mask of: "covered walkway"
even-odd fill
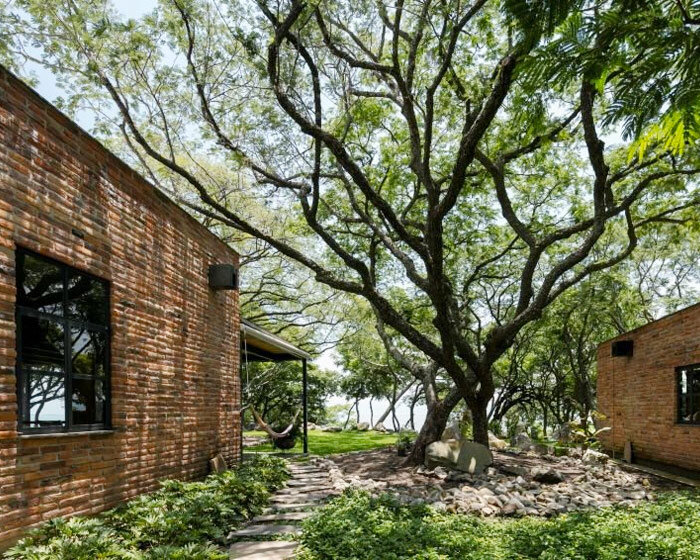
[[[240,339],[241,363],[295,361],[301,362],[302,372],[302,393],[303,425],[303,453],[308,455],[308,438],[307,381],[307,361],[312,358],[308,353],[276,335],[260,327],[247,319],[241,318]]]

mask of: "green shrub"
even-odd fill
[[[69,519],[55,519],[48,522],[40,528],[30,532],[28,536],[5,554],[5,558],[11,559],[34,560],[60,560],[64,559],[79,560],[93,560],[97,558],[107,560],[133,560],[140,557],[133,551],[115,530],[105,525],[102,520],[95,518],[81,518],[77,517]]]
[[[191,543],[182,547],[164,546],[160,546],[149,550],[142,555],[143,560],[228,560],[230,556],[218,547],[211,544],[195,544]]]
[[[213,543],[223,543],[228,532],[243,521],[261,512],[269,500],[270,492],[279,488],[289,476],[280,458],[258,457],[230,471],[212,475],[200,482],[164,481],[161,489],[153,493],[140,496],[115,509],[93,518],[55,519],[34,531],[6,554],[7,559],[40,560],[64,559],[77,560],[103,559],[108,560],[218,560],[227,558]]]
[[[348,491],[304,523],[304,529],[301,539],[304,549],[299,558],[303,560],[368,559],[396,560],[405,558],[427,560],[445,560],[454,558],[492,560],[499,558],[496,544],[492,541],[490,528],[475,517],[439,514],[426,506],[402,506],[386,495],[373,500],[366,492]]]
[[[185,483],[177,481],[166,481],[158,492],[136,498],[106,515],[109,525],[114,527],[138,548],[146,548],[164,544],[180,546],[191,542],[212,541],[222,542],[232,526],[260,512],[269,499],[269,491],[262,482],[248,478],[240,477],[235,470],[211,476],[203,482]]]
[[[551,519],[531,518],[508,520],[484,520],[473,516],[439,513],[425,506],[403,506],[388,497],[372,498],[364,492],[349,491],[305,522],[301,540],[304,548],[299,560],[400,560],[404,559],[427,560],[691,560],[700,558],[700,498],[697,494],[679,493],[662,496],[658,503],[650,503],[634,508],[605,508],[589,512],[565,515]]]
[[[398,435],[397,441],[397,445],[405,445],[409,446],[413,444],[417,438],[417,432],[410,430],[401,430]]]
[[[269,457],[262,455],[253,455],[253,457],[242,463],[238,470],[241,477],[248,478],[253,478],[265,484],[271,491],[275,491],[282,487],[289,477],[289,473],[286,468],[286,464],[282,459],[274,457]]]

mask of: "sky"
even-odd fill
[[[38,81],[36,89],[43,97],[52,102],[63,93],[51,72],[36,64],[28,64],[27,69],[32,71]],[[124,16],[137,18],[157,7],[156,0],[119,0],[113,3]],[[337,370],[336,361],[333,351],[329,350],[325,352],[314,361],[322,369]],[[88,111],[82,110],[75,115],[75,119],[80,126],[89,131],[92,127],[93,117]],[[370,422],[370,405],[369,400],[365,400],[360,403],[360,420],[364,422]],[[415,415],[416,428],[420,429],[425,419],[426,411],[425,406],[416,406]],[[400,404],[397,410],[397,418],[403,426],[409,419],[409,411],[407,406]],[[373,403],[374,413],[375,418],[382,413],[388,404],[388,401],[378,401]],[[328,404],[333,405],[342,404],[346,402],[344,398],[335,396],[331,398]],[[385,424],[389,427],[391,423],[390,418]]]

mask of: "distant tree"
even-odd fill
[[[276,427],[286,427],[292,420],[302,405],[302,374],[300,362],[278,362],[276,363],[251,363],[242,365],[242,399],[244,407],[252,404],[267,424]],[[308,369],[307,401],[309,422],[324,423],[327,418],[326,405],[330,397],[336,393],[339,381],[335,372],[321,369],[310,363]],[[249,424],[255,421],[247,408],[244,421]]]
[[[370,324],[360,322],[356,324],[353,334],[348,336],[337,346],[338,364],[345,374],[340,383],[340,392],[351,401],[356,412],[356,422],[360,422],[359,405],[360,400],[368,399],[370,411],[369,425],[383,424],[390,416],[395,430],[401,429],[396,416],[396,407],[407,392],[416,384],[417,380],[387,353],[377,333]],[[387,400],[389,405],[375,418],[373,402]],[[350,419],[351,407],[346,422]]]

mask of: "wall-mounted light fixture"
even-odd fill
[[[612,342],[612,357],[622,357],[624,356],[629,357],[633,356],[634,344],[633,340],[620,340]]]
[[[238,270],[233,264],[216,264],[209,266],[208,276],[210,288],[216,290],[237,290],[239,285],[238,278]]]

